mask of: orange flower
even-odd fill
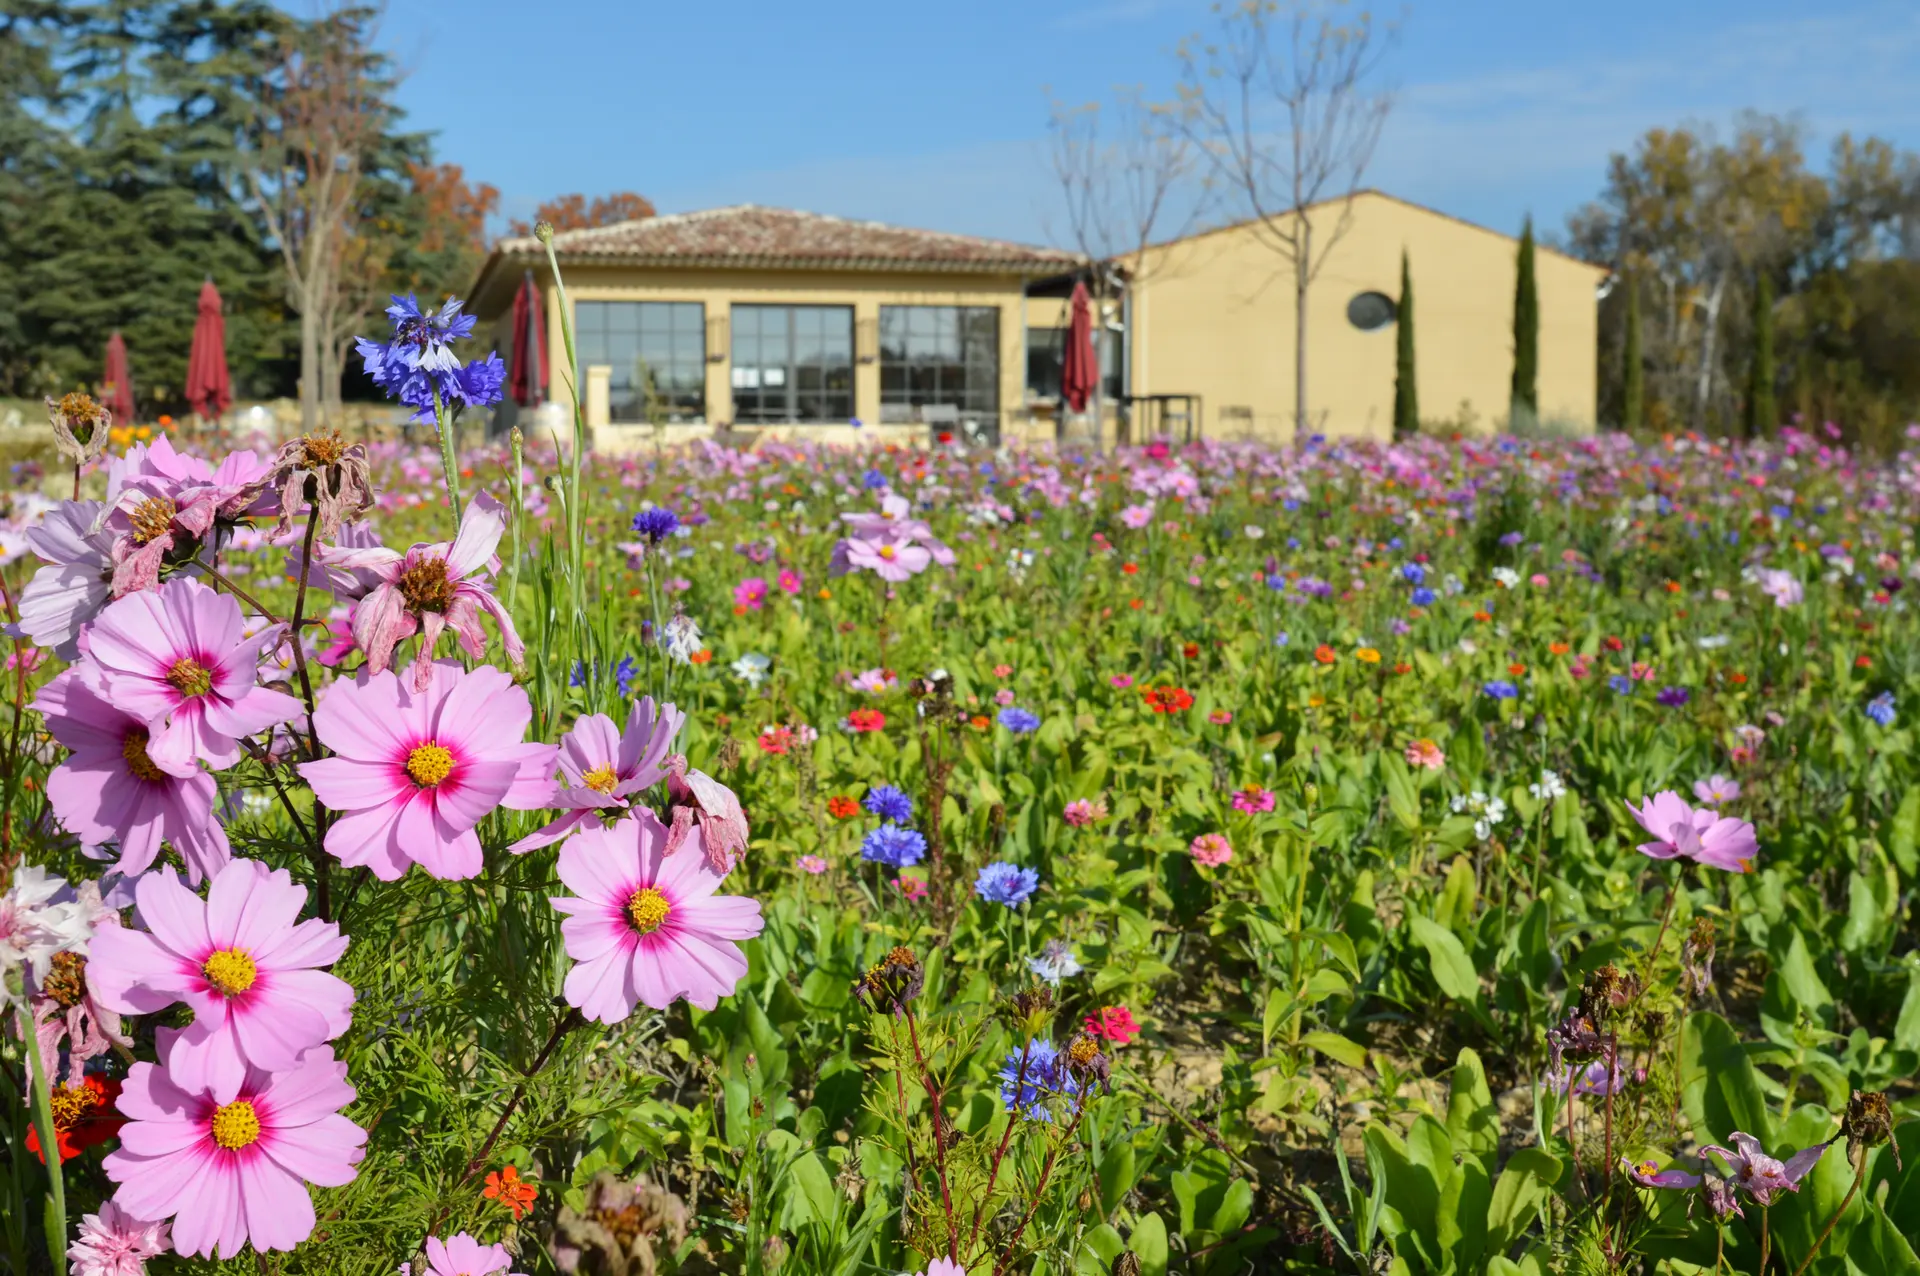
[[[1410,663],[1404,662],[1399,662],[1394,665],[1393,670],[1394,674],[1399,675],[1405,675],[1413,672],[1413,667]]]
[[[1337,653],[1329,645],[1321,644],[1315,649],[1314,656],[1315,660],[1324,665],[1332,665],[1337,659]]]
[[[1735,685],[1744,685],[1748,680],[1747,675],[1738,671],[1734,671],[1728,675],[1728,680]]]
[[[710,663],[713,658],[713,654],[710,649],[703,648],[689,657],[691,663],[697,665],[704,665]]]
[[[1549,650],[1555,656],[1568,654],[1570,650],[1570,645],[1565,642],[1558,641],[1550,643]]]
[[[1362,647],[1355,652],[1356,658],[1365,663],[1376,664],[1380,662],[1382,656],[1376,649],[1369,647]]]
[[[872,732],[882,730],[887,722],[883,712],[873,709],[856,709],[849,713],[846,720],[849,727],[856,732]]]
[[[1872,659],[1863,653],[1855,658],[1855,667],[1864,669],[1872,667]]]
[[[1139,569],[1136,563],[1128,562],[1122,565],[1122,570],[1124,574],[1131,575],[1137,574]]]
[[[851,796],[837,795],[829,798],[827,802],[827,809],[830,815],[837,819],[846,819],[857,815],[860,809],[858,801]]]
[[[1677,581],[1669,580],[1664,583],[1665,590],[1670,594],[1677,594],[1681,592],[1681,586]]]
[[[1527,672],[1527,667],[1524,663],[1515,662],[1508,665],[1508,672],[1510,676],[1517,677],[1523,676]]]
[[[832,591],[826,587],[821,587],[817,593],[817,597],[823,601],[832,599]]]
[[[517,1221],[528,1211],[539,1192],[533,1184],[520,1180],[516,1167],[510,1165],[496,1173],[490,1172],[486,1177],[482,1194],[484,1198],[497,1200],[511,1211],[513,1218]]]
[[[1143,600],[1137,598],[1129,600],[1129,607],[1134,610],[1140,610],[1143,606]]]
[[[986,730],[991,726],[991,722],[987,717],[980,715],[975,715],[969,719],[969,724],[971,728],[977,731],[982,731]]]
[[[1182,649],[1184,657],[1189,660],[1196,659],[1200,652],[1199,644],[1190,642],[1185,644]]]
[[[1490,622],[1492,618],[1490,614],[1483,610],[1477,610],[1472,614],[1475,621],[1483,623]]]

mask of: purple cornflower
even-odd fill
[[[673,511],[662,506],[654,506],[643,510],[634,516],[631,523],[632,530],[642,536],[649,544],[657,546],[675,533],[681,524]]]
[[[886,821],[904,825],[912,819],[913,806],[911,798],[901,790],[891,785],[881,785],[869,789],[861,803],[868,812]]]
[[[1663,707],[1676,708],[1685,706],[1690,700],[1690,691],[1684,687],[1670,686],[1665,686],[1656,694],[1656,703]]]
[[[1513,683],[1505,680],[1494,680],[1483,684],[1482,693],[1495,700],[1517,699],[1519,692]]]
[[[925,838],[917,831],[894,824],[885,824],[865,834],[861,847],[862,859],[896,868],[908,867],[919,864],[926,850]]]
[[[1029,710],[1017,707],[1011,707],[1002,710],[997,716],[998,723],[1014,734],[1026,734],[1038,729],[1041,720]]]
[[[982,867],[978,873],[975,886],[975,894],[982,899],[1012,908],[1026,902],[1038,888],[1039,878],[1036,871],[1007,862],[995,862]]]

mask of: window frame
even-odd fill
[[[856,417],[854,306],[805,302],[733,302],[729,311],[729,379],[733,401],[732,421],[738,426],[846,424]],[[766,409],[769,386],[761,384],[767,372],[778,368],[785,415],[774,415]],[[811,337],[823,351],[837,343],[844,345],[844,354],[825,353],[805,361],[799,357],[803,342]],[[785,353],[778,364],[767,362],[762,348],[771,335],[777,338]],[[770,333],[765,322],[775,312],[784,312],[784,331]],[[741,359],[743,342],[751,339],[755,358],[749,364]],[[802,332],[802,320],[821,319],[817,332]],[[844,318],[844,328],[837,324],[829,332],[828,317]],[[804,409],[809,399],[817,406],[817,415],[809,415]],[[834,384],[836,374],[844,374],[844,386]],[[750,369],[753,385],[742,384]],[[844,416],[831,410],[845,404]],[[742,411],[749,399],[754,407]]]
[[[1001,382],[1004,358],[1001,340],[1004,307],[998,305],[894,304],[880,306],[877,332],[880,379],[880,422],[905,425],[922,419],[921,409],[930,406],[952,406],[961,418],[997,421],[1002,407]],[[927,348],[951,339],[952,350],[922,353]]]
[[[707,403],[705,368],[708,360],[706,310],[704,301],[661,298],[588,298],[574,301],[574,319],[579,367],[575,383],[584,386],[586,367],[607,366],[612,369],[609,388],[609,424],[646,424],[650,419],[646,411],[647,396],[642,385],[642,368],[655,374],[655,399],[665,407],[664,418],[668,424],[697,424],[706,421]],[[664,362],[643,359],[650,335],[666,337],[667,357]],[[664,369],[677,382],[684,375],[685,385],[670,384],[665,394],[658,391],[658,373]],[[631,354],[626,360],[615,358],[614,338],[630,340]]]

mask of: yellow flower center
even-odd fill
[[[154,783],[165,778],[164,774],[151,760],[147,752],[147,745],[150,739],[149,732],[144,727],[135,727],[129,731],[123,741],[122,754],[130,772],[137,778]]]
[[[100,1091],[81,1082],[52,1086],[51,1097],[52,1118],[55,1128],[61,1130],[71,1130],[87,1117],[89,1113],[100,1104]]]
[[[879,548],[878,552],[879,556],[885,560],[892,561],[896,556],[896,551],[894,547],[890,545],[884,545]]]
[[[301,439],[306,465],[317,467],[323,467],[337,464],[348,448],[346,440],[337,432],[330,431],[306,436]]]
[[[172,665],[165,676],[167,682],[186,697],[204,696],[210,692],[212,687],[212,675],[209,669],[191,657],[183,657]]]
[[[406,771],[415,784],[423,788],[433,787],[444,781],[454,769],[454,759],[451,751],[435,743],[429,742],[417,746],[409,753],[405,766]]]
[[[238,948],[218,950],[209,955],[203,966],[203,974],[209,983],[220,992],[230,997],[246,992],[254,984],[257,974],[257,967],[247,952]]]
[[[153,497],[142,501],[129,516],[132,538],[136,544],[147,544],[167,532],[177,512],[177,507],[171,499],[164,497]]]
[[[254,1144],[260,1137],[262,1127],[251,1101],[240,1099],[221,1106],[215,1113],[211,1122],[211,1132],[214,1142],[223,1149],[236,1150]]]
[[[399,592],[408,609],[414,613],[429,612],[445,613],[452,602],[454,585],[449,576],[445,560],[441,558],[426,558],[403,571],[396,583]]]
[[[585,786],[603,794],[610,794],[618,782],[618,777],[611,766],[603,765],[588,772],[583,776],[582,781]]]
[[[81,1003],[86,998],[87,988],[85,975],[86,959],[74,952],[63,952],[53,955],[48,976],[42,982],[41,991],[62,1008],[70,1008]]]
[[[671,907],[662,892],[652,886],[636,891],[629,901],[627,911],[634,927],[641,934],[650,934],[658,930],[667,920],[671,912]]]

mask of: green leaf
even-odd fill
[[[1126,1245],[1117,1230],[1108,1224],[1103,1223],[1088,1230],[1082,1238],[1082,1250],[1076,1262],[1076,1270],[1083,1276],[1107,1276],[1118,1257],[1126,1251]]]
[[[1136,1156],[1132,1141],[1123,1138],[1115,1141],[1107,1149],[1100,1162],[1098,1169],[1099,1194],[1102,1216],[1111,1216],[1134,1185],[1136,1174]]]
[[[1165,1276],[1168,1263],[1168,1243],[1166,1226],[1158,1213],[1149,1213],[1137,1219],[1127,1241],[1127,1246],[1140,1260],[1143,1276]]]
[[[1920,876],[1920,788],[1913,788],[1906,792],[1889,825],[1887,851],[1902,871],[1910,877]]]
[[[1562,1167],[1558,1158],[1539,1147],[1519,1149],[1508,1161],[1495,1184],[1487,1219],[1486,1250],[1492,1253],[1502,1253],[1531,1226],[1551,1188],[1559,1179]]]
[[[1466,935],[1471,925],[1477,894],[1477,884],[1470,860],[1463,855],[1455,858],[1449,866],[1442,891],[1436,905],[1435,920],[1457,935]]]
[[[1463,1048],[1459,1053],[1452,1076],[1446,1125],[1456,1149],[1478,1155],[1490,1155],[1497,1150],[1499,1138],[1498,1115],[1480,1058],[1471,1048]]]
[[[1331,1031],[1314,1031],[1303,1034],[1300,1042],[1339,1062],[1354,1069],[1364,1069],[1367,1064],[1367,1053],[1366,1048],[1342,1035]]]
[[[1443,993],[1458,1000],[1478,1004],[1480,992],[1479,983],[1473,967],[1459,939],[1451,930],[1428,918],[1415,916],[1408,920],[1414,937],[1427,951],[1435,980]]]
[[[1703,1011],[1687,1018],[1682,1054],[1683,1104],[1695,1130],[1707,1132],[1723,1143],[1736,1129],[1751,1134],[1765,1146],[1772,1146],[1773,1126],[1753,1063],[1735,1032],[1719,1015]]]
[[[1238,1231],[1251,1215],[1253,1196],[1251,1185],[1244,1179],[1236,1179],[1228,1188],[1219,1206],[1215,1211],[1210,1228],[1216,1235],[1227,1237]]]
[[[1381,754],[1381,767],[1390,812],[1403,828],[1410,832],[1418,830],[1422,822],[1419,795],[1406,763],[1399,755],[1384,750]]]

